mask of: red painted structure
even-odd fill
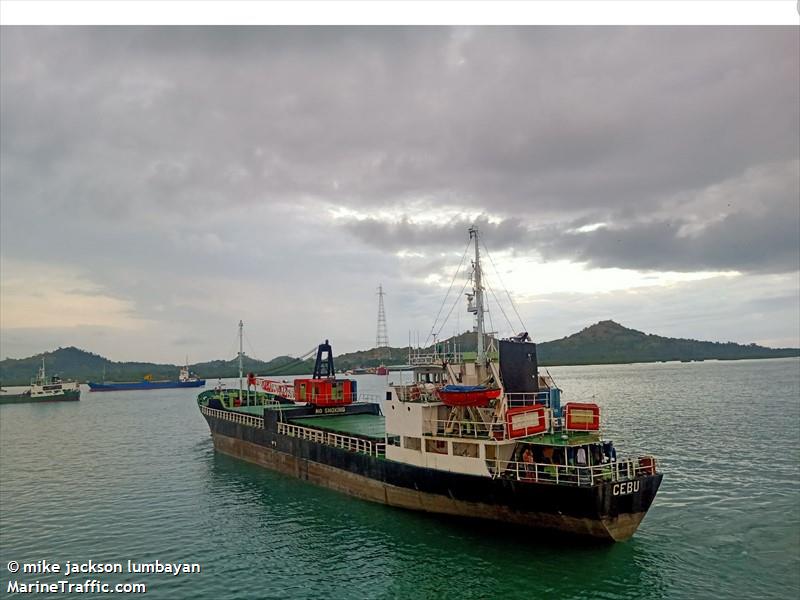
[[[457,391],[449,391],[445,388],[436,391],[437,396],[445,405],[452,406],[486,407],[490,405],[490,400],[498,398],[501,392],[501,389],[490,389]]]
[[[600,427],[600,409],[598,405],[593,403],[576,403],[572,402],[564,405],[564,411],[566,423],[566,429],[576,431],[598,431]]]
[[[306,402],[313,405],[322,407],[341,406],[352,403],[356,395],[356,381],[348,379],[342,379],[323,378],[319,379],[298,379],[294,381],[294,399],[299,402]]]
[[[509,438],[518,438],[545,432],[547,429],[547,413],[544,405],[529,406],[510,408],[506,411],[506,420]]]

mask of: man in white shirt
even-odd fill
[[[587,453],[585,447],[579,447],[576,453],[576,464],[579,468],[578,470],[579,484],[591,479],[590,475],[585,467],[587,466]]]

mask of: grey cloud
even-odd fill
[[[469,30],[438,28],[113,28],[35,30],[10,28],[4,36],[4,161],[27,157],[57,176],[47,193],[87,199],[85,213],[105,204],[157,203],[167,211],[197,204],[207,209],[237,203],[273,201],[300,194],[360,206],[390,206],[417,197],[455,196],[462,205],[478,208],[492,201],[506,214],[533,216],[540,210],[579,211],[601,204],[644,210],[664,195],[712,183],[753,165],[798,155],[797,37],[791,28],[480,28]],[[80,172],[81,178],[65,188],[66,169]]]
[[[460,218],[452,219],[446,223],[414,222],[407,217],[393,223],[374,218],[368,218],[360,220],[347,220],[342,226],[357,238],[371,245],[390,250],[435,250],[446,251],[451,254],[459,252],[466,245],[468,228],[474,224],[504,247],[517,241],[525,240],[529,232],[521,222],[506,220],[499,222],[490,222],[487,216],[480,216],[475,219]]]
[[[619,228],[603,228],[587,233],[567,233],[552,237],[547,245],[540,248],[545,258],[567,258],[596,267],[610,267],[670,271],[733,270],[748,272],[792,272],[800,269],[800,216],[798,206],[770,210],[764,216],[746,217],[741,214],[730,215],[707,227],[699,235],[681,236],[679,232],[682,224],[680,220],[654,222]]]
[[[189,330],[191,318],[218,321],[217,334],[236,316],[194,305],[189,292],[219,279],[264,287],[241,303],[256,317],[268,304],[277,346],[290,339],[292,309],[325,328],[333,321],[315,310],[314,298],[322,288],[350,301],[360,332],[341,324],[342,335],[372,339],[372,288],[382,279],[400,305],[394,313],[435,314],[439,292],[414,283],[428,272],[438,273],[466,243],[466,218],[427,226],[411,222],[443,206],[452,212],[479,213],[489,246],[583,261],[592,265],[671,270],[728,269],[770,273],[796,269],[798,160],[800,154],[799,39],[793,27],[578,27],[378,28],[3,27],[0,43],[0,241],[4,257],[81,268],[111,296],[131,300],[143,318],[170,319]],[[735,183],[752,170],[778,186],[740,187]],[[332,219],[327,211],[338,206],[368,217],[364,220]],[[393,255],[398,249],[423,249],[425,259],[403,261]],[[709,190],[722,185],[733,206],[720,209]],[[607,227],[581,235],[570,230],[601,221]],[[382,211],[409,217],[394,224],[378,218]],[[770,172],[771,164],[795,166]]]
[[[565,232],[535,237],[541,242],[537,248],[547,258],[567,258],[595,266],[658,270],[692,271],[705,270],[734,270],[746,272],[792,272],[800,269],[800,161],[795,160],[750,172],[746,176],[730,180],[699,193],[700,202],[688,198],[667,204],[667,208],[642,220],[637,212],[632,215],[612,214],[605,225],[589,232],[577,232],[574,225]]]
[[[492,223],[482,216],[477,221],[493,248],[537,252],[547,260],[567,259],[596,267],[613,267],[657,271],[735,270],[745,272],[792,272],[800,268],[800,161],[790,161],[721,183],[711,191],[704,190],[654,206],[650,213],[630,212],[611,207],[601,210],[596,209],[585,216],[544,226],[524,216]],[[344,226],[364,242],[384,248],[440,250],[457,246],[470,222],[463,219],[444,224],[415,224],[407,217],[395,223],[373,218],[347,221]],[[603,224],[592,231],[578,231],[582,226]]]

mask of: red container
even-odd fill
[[[547,429],[547,414],[544,405],[530,406],[511,408],[506,411],[506,420],[509,438],[518,438],[545,432]]]
[[[600,427],[600,409],[598,405],[593,403],[576,403],[572,402],[564,405],[564,410],[566,418],[566,429],[577,431],[597,431]]]
[[[294,381],[295,401],[306,402],[313,405],[322,407],[339,406],[351,404],[355,393],[355,381],[347,379],[298,379]]]

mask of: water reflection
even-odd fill
[[[666,476],[652,508],[632,541],[611,545],[476,521],[438,517],[365,502],[214,453],[206,422],[197,412],[194,392],[93,394],[78,403],[0,406],[0,554],[8,560],[181,560],[201,562],[204,573],[191,579],[155,578],[148,598],[537,598],[786,598],[800,595],[800,469],[796,450],[800,445],[800,361],[789,360],[551,368],[568,401],[594,397],[606,413],[610,434],[620,449],[647,450],[659,457]],[[359,387],[365,393],[382,394],[384,377],[359,376]]]
[[[421,597],[461,598],[514,597],[522,591],[533,596],[557,591],[561,597],[594,597],[639,598],[644,584],[652,593],[665,588],[658,565],[663,563],[643,544],[611,544],[555,533],[536,531],[504,524],[424,514],[365,502],[217,454],[209,463],[208,495],[215,501],[210,517],[220,538],[245,539],[245,545],[261,544],[259,559],[248,568],[270,567],[270,577],[288,585],[299,574],[284,558],[314,567],[305,573],[307,589],[329,596],[348,597],[351,590],[359,590],[371,597],[406,597],[414,590]]]

